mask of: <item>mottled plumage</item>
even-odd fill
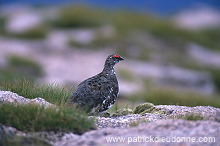
[[[79,108],[86,110],[88,112],[97,113],[102,112],[107,110],[114,104],[116,99],[118,95],[119,89],[118,83],[114,69],[114,65],[120,61],[124,59],[118,55],[112,55],[108,56],[105,62],[104,68],[102,72],[92,77],[85,80],[78,85],[74,92],[69,101],[70,104],[74,104]]]

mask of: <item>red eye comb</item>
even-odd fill
[[[112,56],[118,58],[121,56],[117,55]]]

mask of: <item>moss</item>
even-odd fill
[[[147,102],[142,104],[141,104],[136,107],[135,108],[133,112],[135,114],[141,114],[141,115],[146,113],[159,114],[164,114],[167,112],[155,107],[154,104]]]
[[[125,109],[121,109],[117,111],[117,112],[112,114],[112,118],[113,117],[125,116],[133,113],[133,110],[131,109],[127,109],[123,108]]]
[[[141,104],[136,107],[135,108],[133,112],[135,114],[143,114],[147,112],[148,114],[150,110],[151,111],[154,107],[154,104],[147,102],[142,104]]]

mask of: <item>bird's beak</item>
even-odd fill
[[[124,58],[120,57],[119,58],[120,61],[124,60]]]

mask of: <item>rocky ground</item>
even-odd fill
[[[24,145],[33,144],[65,146],[81,145],[86,146],[95,145],[126,145],[132,143],[136,145],[179,145],[183,146],[196,145],[205,145],[214,146],[220,144],[220,109],[208,106],[200,106],[192,107],[169,105],[154,105],[150,103],[139,104],[135,109],[124,109],[112,114],[107,117],[91,116],[95,121],[97,129],[86,132],[82,135],[78,135],[70,132],[70,133],[38,132],[31,133],[19,131],[12,127],[8,127],[0,124],[0,139],[1,141],[6,137],[12,138],[19,137],[19,139]],[[0,103],[3,104],[7,102],[14,102],[18,104],[31,103],[32,100],[22,97],[15,93],[7,91],[0,91]],[[46,105],[47,106],[51,104],[40,98],[36,98],[34,104]],[[41,137],[39,139],[32,138],[33,136]]]
[[[58,145],[69,145],[67,146],[74,145],[113,145],[111,144],[118,145],[125,145],[129,144],[142,145],[179,145],[183,146],[188,145],[219,145],[219,133],[220,131],[219,126],[220,126],[219,122],[209,121],[198,121],[176,120],[158,120],[158,121],[146,123],[138,126],[120,129],[116,128],[106,128],[98,130],[88,132],[82,135],[68,140],[63,143],[58,143]],[[201,143],[197,142],[174,142],[159,142],[160,141],[159,137],[171,138],[176,137],[215,137],[216,142],[204,143],[206,142]],[[115,142],[110,138],[115,138],[113,137],[118,137],[122,139]],[[152,137],[152,140],[149,138]]]

